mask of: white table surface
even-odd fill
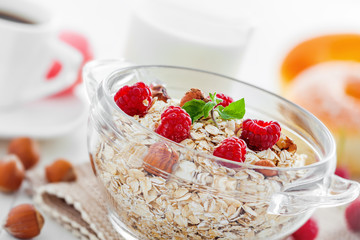
[[[350,31],[355,32],[360,32],[360,1],[354,0],[317,0],[289,1],[283,0],[263,1],[257,0],[255,1],[219,1],[225,4],[233,4],[237,5],[222,10],[234,13],[237,9],[241,9],[245,6],[250,12],[256,24],[256,28],[246,53],[239,77],[244,80],[276,92],[277,88],[277,71],[281,57],[286,50],[292,44],[312,35],[316,32]],[[59,20],[59,26],[64,29],[72,29],[83,33],[88,37],[93,47],[96,58],[122,58],[123,46],[130,7],[130,1],[120,0],[31,0],[40,3],[52,10]],[[58,138],[40,142],[41,146],[41,161],[37,167],[41,168],[59,157],[67,158],[75,163],[87,161],[86,134],[86,120],[84,123],[68,135]],[[21,189],[17,194],[7,195],[0,193],[0,223],[5,218],[11,206],[32,201]],[[41,234],[37,239],[76,239],[69,232],[52,220],[46,217],[46,222]],[[5,154],[8,140],[0,140],[0,154]],[[8,240],[13,239],[0,227],[0,240]],[[209,7],[219,7],[218,2],[205,5]],[[199,2],[205,4],[204,0]]]

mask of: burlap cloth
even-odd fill
[[[77,175],[77,181],[72,183],[47,183],[45,179],[44,172],[39,170],[31,171],[26,175],[30,183],[29,194],[32,195],[35,203],[40,209],[43,212],[54,219],[80,239],[101,239],[105,240],[112,239],[123,239],[113,228],[107,216],[106,200],[102,193],[97,181],[92,171],[90,163],[84,163],[75,167]]]
[[[46,183],[44,176],[44,171],[30,171],[27,176],[30,181],[30,192],[33,196],[34,202],[43,212],[52,217],[76,236],[81,239],[123,239],[113,228],[107,216],[106,200],[102,194],[97,181],[92,171],[90,163],[85,163],[75,167],[78,177],[77,181],[72,183],[56,183],[52,184]],[[344,215],[345,206],[343,207],[321,209],[316,211],[314,216],[319,224],[319,234],[316,240],[360,240],[360,234],[354,234],[347,230]]]

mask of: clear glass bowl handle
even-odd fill
[[[329,180],[330,184],[328,188],[324,188],[324,185],[322,184],[317,185],[312,191],[305,190],[299,191],[293,190],[290,192],[280,192],[273,195],[268,209],[268,213],[272,214],[283,215],[291,215],[298,214],[318,208],[325,207],[333,207],[345,204],[350,202],[356,199],[359,195],[360,189],[360,185],[358,182],[345,179],[335,175],[332,175]]]
[[[115,70],[130,66],[131,66],[135,65],[126,61],[122,59],[111,59],[109,60],[94,60],[89,62],[84,66],[82,74],[85,83],[87,95],[90,102],[93,97],[96,90],[99,86],[100,82],[108,76]]]

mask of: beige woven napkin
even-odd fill
[[[77,181],[73,183],[59,183],[51,184],[47,183],[44,177],[44,171],[32,171],[27,174],[31,184],[31,190],[35,202],[41,210],[52,217],[76,236],[82,239],[124,239],[116,233],[107,217],[107,211],[105,203],[105,199],[98,185],[98,183],[92,171],[90,163],[85,163],[75,167],[78,177]],[[319,234],[316,240],[360,240],[360,234],[354,234],[347,230],[345,222],[344,213],[345,206],[344,207],[330,208],[317,210],[314,216],[317,220],[319,225]]]
[[[122,239],[112,227],[112,225],[107,217],[107,211],[104,198],[89,163],[85,163],[75,167],[78,177],[76,182],[70,183],[54,183],[50,184],[46,182],[43,171],[38,170],[29,172],[27,176],[29,178],[30,186],[29,192],[33,195],[34,202],[43,212],[52,217],[76,236],[82,239]]]

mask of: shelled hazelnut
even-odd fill
[[[278,146],[280,150],[286,150],[291,153],[295,153],[297,150],[297,146],[294,142],[293,140],[288,137],[284,135],[281,135],[279,139],[276,144]]]
[[[162,101],[167,102],[168,98],[169,100],[170,98],[165,87],[163,85],[157,84],[151,84],[150,86],[152,94],[152,98],[158,97],[157,98],[157,99]]]
[[[279,173],[275,170],[263,169],[256,169],[256,171],[260,172],[262,174],[266,177],[270,177],[275,176]],[[255,165],[259,166],[268,167],[276,167],[276,165],[270,160],[266,159],[264,160],[260,160],[255,163]]]

